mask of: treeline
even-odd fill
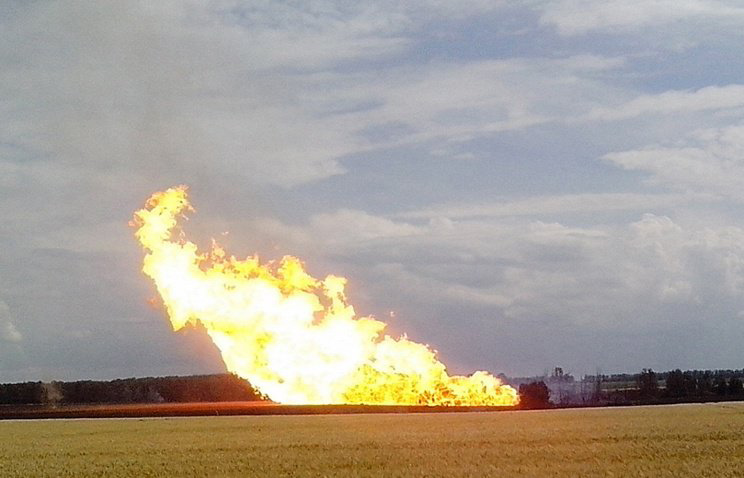
[[[551,375],[518,379],[504,378],[506,382],[518,387],[523,408],[543,408],[557,406],[631,405],[729,400],[744,400],[744,370],[699,370],[656,372],[647,368],[636,374],[588,375],[578,380],[557,366]],[[265,400],[247,381],[232,374],[131,378],[108,381],[34,382],[0,384],[0,405],[122,403],[204,402]]]
[[[682,371],[678,369],[658,374],[651,369],[644,369],[636,378],[638,396],[642,399],[713,399],[717,398],[744,399],[744,370],[718,370],[714,371],[700,370]]]
[[[697,402],[732,400],[744,400],[744,370],[693,370],[683,371],[679,369],[663,372],[656,372],[651,369],[643,369],[640,373],[630,374],[587,375],[578,380],[571,375],[565,373],[557,366],[551,374],[537,377],[511,379],[506,382],[518,385],[523,406],[530,408],[543,408],[549,406],[583,406],[628,405]]]
[[[0,404],[9,405],[38,404],[130,403],[197,402],[240,401],[263,400],[263,398],[248,382],[232,374],[218,374],[181,377],[155,377],[119,379],[110,381],[34,382],[0,384]]]

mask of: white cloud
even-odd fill
[[[590,227],[571,227],[557,223],[523,220],[505,222],[484,219],[455,221],[440,219],[419,227],[354,211],[340,211],[310,219],[307,225],[290,227],[298,241],[290,249],[313,252],[313,258],[332,257],[336,265],[365,264],[357,272],[381,294],[377,302],[384,302],[385,298],[403,295],[413,304],[420,304],[491,308],[514,320],[561,320],[594,328],[613,326],[622,321],[629,327],[647,327],[655,309],[677,304],[705,307],[712,320],[744,309],[744,229],[736,227],[699,227],[678,223],[666,216],[646,214],[639,220],[631,223]],[[724,303],[732,303],[735,311],[726,310]],[[698,320],[698,317],[681,317],[680,320]],[[358,229],[370,231],[361,236]]]
[[[332,213],[324,213],[313,216],[310,221],[309,227],[311,236],[328,238],[332,243],[337,242],[342,244],[355,243],[383,238],[412,236],[420,233],[419,229],[409,224],[397,223],[388,219],[376,216],[360,211],[343,209]]]
[[[744,104],[744,85],[735,84],[724,86],[710,86],[694,90],[672,90],[657,94],[641,95],[627,102],[610,107],[602,106],[594,108],[581,119],[585,120],[617,121],[642,116],[661,116],[687,112],[709,111],[714,110],[724,111],[741,108]]]
[[[604,159],[629,170],[635,170],[650,173],[648,182],[677,190],[690,191],[739,200],[744,199],[744,193],[741,186],[744,182],[744,126],[737,125],[722,128],[697,130],[676,144],[664,145],[653,145],[640,149],[605,154]]]
[[[382,75],[378,72],[369,77],[354,77],[345,79],[341,86],[344,95],[358,98],[359,103],[377,106],[350,114],[350,118],[367,128],[397,124],[397,135],[384,139],[388,144],[421,142],[439,139],[450,141],[464,141],[480,136],[521,129],[544,123],[582,115],[599,104],[606,104],[608,98],[621,92],[602,82],[602,76],[624,64],[624,58],[581,55],[559,59],[541,58],[473,61],[465,63],[434,63],[413,68],[399,68]]]
[[[320,254],[324,252],[341,253],[349,253],[379,241],[403,238],[413,238],[425,231],[418,227],[356,210],[341,209],[333,212],[316,214],[309,218],[306,225],[288,225],[278,220],[264,217],[250,221],[248,230],[255,231],[269,243],[280,244],[289,252],[296,254],[300,251],[304,254]]]
[[[557,224],[532,223],[514,227],[489,227],[467,224],[459,225],[459,235],[440,235],[416,246],[438,257],[431,267],[422,262],[412,245],[404,253],[393,256],[405,273],[386,277],[398,287],[411,288],[411,283],[423,285],[416,293],[417,301],[434,300],[470,306],[474,303],[495,308],[514,320],[561,320],[593,328],[603,328],[623,321],[626,327],[644,328],[653,325],[647,321],[655,314],[654,309],[670,304],[702,305],[709,308],[710,320],[715,320],[717,314],[727,314],[720,302],[735,301],[739,309],[744,308],[744,302],[740,298],[744,284],[744,230],[738,228],[698,229],[685,228],[662,216],[646,215],[642,220],[619,228],[571,228]],[[680,317],[681,320],[701,320],[699,317]],[[384,248],[378,252],[384,257]]]
[[[449,205],[416,210],[397,214],[398,217],[410,219],[443,217],[464,219],[475,218],[521,216],[551,216],[561,214],[597,213],[616,211],[642,211],[679,206],[694,200],[694,198],[676,194],[601,193],[585,193],[583,194],[568,194],[553,196],[536,196],[520,199],[510,199],[496,202],[477,204]]]
[[[662,25],[682,21],[698,22],[703,20],[707,22],[714,20],[722,24],[741,25],[744,21],[744,9],[738,2],[707,0],[563,0],[555,2],[546,2],[540,20],[543,24],[554,25],[561,35],[577,35],[599,30],[614,32],[631,30],[653,25]]]

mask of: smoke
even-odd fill
[[[0,300],[0,340],[5,341],[3,342],[17,343],[21,342],[23,338],[20,332],[16,328],[12,321],[9,307],[4,301]]]
[[[41,400],[43,404],[54,407],[61,401],[64,397],[63,391],[60,383],[55,381],[50,382],[45,382],[41,384],[41,394],[42,392]]]
[[[12,58],[0,80],[0,90],[8,100],[1,112],[12,111],[13,115],[0,133],[2,142],[19,146],[12,151],[42,152],[53,157],[55,165],[65,164],[60,172],[34,171],[32,166],[22,166],[33,175],[64,186],[84,180],[107,185],[113,172],[118,180],[108,185],[115,190],[123,189],[121,178],[141,183],[157,175],[171,175],[177,170],[185,180],[228,168],[252,173],[241,176],[246,180],[258,177],[283,185],[292,185],[342,172],[334,158],[346,153],[349,147],[330,125],[321,126],[306,108],[291,101],[299,87],[296,80],[272,81],[271,69],[293,63],[274,53],[295,52],[297,62],[335,49],[308,50],[315,42],[305,41],[300,48],[283,35],[260,49],[255,47],[273,33],[267,26],[244,29],[227,23],[220,10],[201,3],[176,3],[164,8],[153,3],[125,2],[73,2],[38,2],[18,9],[10,23],[0,26],[0,57]],[[222,167],[203,168],[218,161]]]
[[[23,335],[18,330],[13,322],[9,306],[0,298],[0,372],[3,376],[17,364],[19,359],[24,356],[24,352],[22,343],[23,339]]]

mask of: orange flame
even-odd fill
[[[297,404],[506,405],[515,405],[518,401],[517,392],[486,372],[476,372],[469,377],[449,375],[428,346],[413,342],[404,337],[395,339],[383,334],[386,324],[370,317],[356,317],[344,294],[345,278],[330,275],[321,281],[310,276],[297,258],[285,256],[278,265],[262,265],[256,256],[240,260],[214,245],[208,253],[200,253],[193,242],[172,239],[178,216],[190,208],[185,185],[156,193],[147,201],[145,208],[135,212],[136,236],[146,251],[143,272],[153,279],[166,307],[174,331],[197,321],[203,325],[218,348],[228,369],[247,380],[275,402]]]

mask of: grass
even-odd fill
[[[125,477],[164,476],[241,476],[291,477],[318,476],[451,477],[513,475],[523,477],[627,476],[632,477],[731,477],[744,475],[744,404],[707,404],[698,405],[518,412],[357,415],[214,417],[161,419],[0,421],[0,477],[55,476],[102,476]]]

